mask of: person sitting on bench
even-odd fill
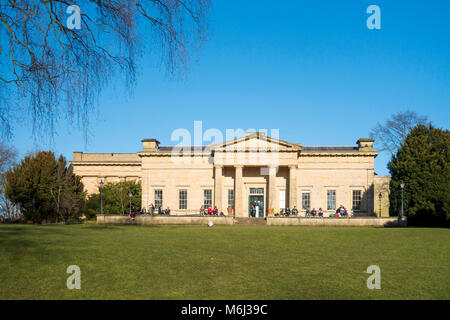
[[[289,208],[286,208],[285,215],[287,216],[291,215],[289,214],[291,213]]]
[[[323,215],[323,212],[322,208],[319,208],[318,215],[320,217],[324,216]]]
[[[297,216],[298,215],[298,211],[295,205],[294,208],[292,210],[292,214],[293,216]]]

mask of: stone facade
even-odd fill
[[[326,216],[341,204],[348,209],[354,208],[358,215],[379,215],[379,193],[383,194],[381,216],[388,216],[389,208],[388,198],[389,188],[389,178],[374,175],[374,160],[378,153],[373,150],[373,139],[358,139],[356,146],[315,147],[292,143],[268,137],[262,133],[254,132],[240,138],[207,146],[181,147],[160,146],[156,139],[143,139],[143,151],[132,154],[124,154],[110,153],[102,154],[74,152],[73,165],[75,173],[81,176],[88,193],[98,192],[98,187],[101,180],[106,183],[115,181],[138,180],[142,182],[142,206],[146,208],[158,201],[157,196],[162,193],[162,208],[170,207],[172,214],[185,214],[199,211],[200,207],[205,204],[216,205],[226,216],[228,206],[233,207],[233,214],[238,217],[248,217],[251,203],[258,204],[259,216],[266,216],[268,211],[275,208],[297,207],[301,216],[307,208],[323,209]]]
[[[344,218],[340,219],[333,218],[287,217],[272,217],[268,216],[265,222],[263,219],[241,218],[242,219],[247,219],[247,222],[258,220],[263,222],[256,225],[279,226],[302,226],[335,227],[398,227],[407,226],[407,218],[400,219],[397,217],[385,217],[381,218],[369,217]],[[137,215],[133,222],[128,215],[97,215],[97,224],[115,224],[158,225],[208,225],[211,221],[213,225],[233,225],[240,224],[239,219],[235,219],[230,216],[212,216],[204,217],[196,215],[186,216],[175,216],[157,215],[153,216],[147,215]],[[253,225],[249,223],[245,225]]]

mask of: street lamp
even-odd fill
[[[131,190],[128,195],[129,195],[130,210],[130,216],[131,214],[131,199],[132,195]]]
[[[401,190],[401,218],[403,218],[404,214],[404,207],[403,192],[405,184],[402,180],[400,184]]]
[[[379,198],[379,217],[381,217],[381,209],[382,211],[381,207],[382,195],[381,191],[378,196]]]
[[[101,199],[100,203],[101,201],[100,206],[100,214],[104,215],[102,214],[104,214],[103,209],[103,199],[102,194],[103,186],[104,184],[102,180],[100,182],[100,201]]]

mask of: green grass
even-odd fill
[[[78,225],[61,226],[0,225],[0,299],[450,299],[450,233],[449,229],[391,228],[252,227],[207,226],[161,226],[157,227]],[[381,269],[381,290],[368,290],[366,286],[368,275],[365,271],[369,265],[378,265]],[[68,265],[78,265],[81,269],[81,290],[66,289],[67,269]]]

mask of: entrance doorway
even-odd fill
[[[264,217],[264,196],[262,195],[250,195],[249,198],[249,217],[251,217],[251,206],[253,205],[256,209],[256,213],[255,217],[265,218]]]

